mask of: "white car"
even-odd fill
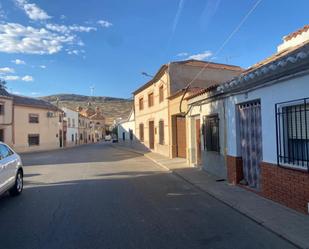
[[[112,138],[111,135],[106,135],[105,137],[105,141],[111,141]]]
[[[0,195],[6,192],[7,191],[9,191],[12,196],[14,196],[18,195],[22,192],[23,188],[23,171],[22,162],[20,156],[16,153],[7,145],[1,142],[0,143]]]

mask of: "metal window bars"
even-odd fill
[[[285,166],[298,169],[305,170],[309,172],[309,98],[305,98],[296,100],[278,103],[275,105],[276,125],[277,154],[277,164],[281,166]]]

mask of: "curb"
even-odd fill
[[[235,205],[232,204],[218,197],[212,193],[204,189],[197,184],[190,181],[186,178],[180,174],[175,171],[168,168],[168,167],[147,155],[147,153],[140,152],[140,151],[128,148],[126,148],[123,146],[117,146],[113,145],[113,147],[141,155],[142,155],[167,171],[171,173],[172,173],[186,182],[191,185],[203,192],[208,194],[217,200],[223,203],[239,213],[245,216],[251,220],[258,224],[264,228],[298,248],[307,249],[309,249],[306,245],[303,245],[300,243],[295,242],[295,240],[289,238],[289,235],[282,233],[279,232],[269,226],[265,225],[265,222],[256,217],[253,216],[244,210],[242,210]]]

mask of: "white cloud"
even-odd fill
[[[39,95],[41,93],[37,92],[31,92],[31,95]]]
[[[44,65],[40,65],[39,67],[43,69],[44,69],[48,68]]]
[[[14,73],[15,71],[13,68],[5,67],[1,68],[0,69],[0,74]]]
[[[16,60],[12,60],[12,63],[15,63],[17,65],[25,65],[26,64],[25,61],[18,59],[14,59]]]
[[[48,24],[47,23],[46,28],[52,31],[61,33],[65,34],[69,34],[71,32],[88,32],[94,31],[98,30],[94,27],[85,26],[73,25],[68,26],[64,25],[52,24]]]
[[[5,75],[4,80],[9,81],[15,81],[20,79],[20,77],[18,76],[13,75],[11,76],[6,76]]]
[[[103,20],[100,20],[96,22],[102,27],[107,28],[108,28],[112,26],[113,24],[107,21]]]
[[[9,81],[14,81],[21,80],[27,82],[33,81],[34,80],[32,76],[27,75],[22,77],[15,75],[8,75],[10,76],[6,76],[5,75],[4,80]]]
[[[180,57],[188,56],[189,54],[186,52],[180,52],[182,53],[178,53],[177,56]]]
[[[34,80],[32,76],[27,75],[21,78],[22,81],[30,82]]]
[[[206,59],[212,56],[214,54],[210,51],[206,51],[201,53],[190,55],[187,59],[202,60]]]
[[[20,8],[22,8],[30,19],[33,20],[44,20],[52,18],[42,9],[35,4],[31,3],[27,3],[29,2],[26,0],[16,0],[16,2]]]
[[[0,19],[6,19],[6,17],[7,17],[5,12],[2,7],[2,5],[0,2]]]
[[[81,54],[86,52],[84,50],[72,49],[74,50],[67,49],[67,53],[70,55],[80,55]]]
[[[67,34],[60,35],[56,33],[47,30],[43,28],[38,29],[30,26],[24,26],[20,24],[14,23],[7,23],[5,24],[0,24],[0,52],[13,53],[39,54],[53,54],[58,52],[62,49],[64,45],[73,44],[76,38],[73,34]]]

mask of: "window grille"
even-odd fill
[[[291,167],[309,171],[309,98],[304,99],[280,103],[276,104],[276,127],[277,149],[277,157],[278,165],[291,166]]]

